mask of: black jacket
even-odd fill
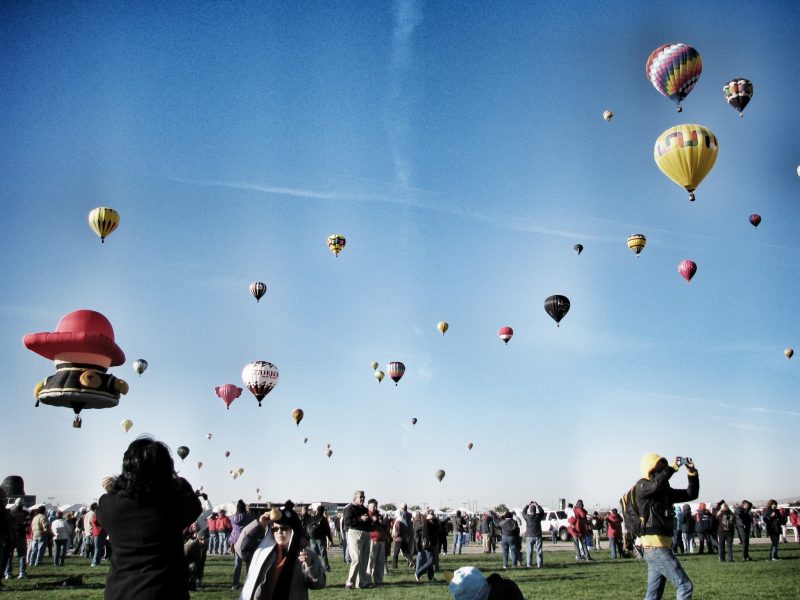
[[[426,550],[435,551],[439,541],[439,534],[440,524],[435,520],[414,521],[414,529],[415,547],[417,551]]]
[[[753,522],[752,516],[749,510],[745,510],[741,505],[735,509],[734,513],[736,521],[736,526],[749,530]]]
[[[675,472],[674,468],[668,467],[663,470],[653,473],[649,479],[640,479],[636,485],[636,494],[639,513],[645,520],[644,535],[653,535],[672,536],[674,525],[674,504],[689,502],[696,499],[699,494],[699,475],[695,470],[695,474],[688,477],[688,487],[684,490],[670,488],[669,480]]]
[[[369,521],[361,521],[360,517],[368,514],[368,510],[366,506],[350,503],[345,508],[343,512],[343,523],[345,529],[351,529],[363,531],[370,531],[371,527]]]
[[[529,505],[523,512],[523,516],[526,524],[526,530],[525,537],[542,537],[542,528],[541,523],[544,516],[544,511],[542,507],[537,505],[534,512],[530,515],[529,511],[534,508],[533,505]]]

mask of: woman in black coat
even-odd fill
[[[132,442],[124,454],[121,474],[113,483],[108,493],[100,497],[97,520],[108,533],[114,549],[105,589],[105,600],[189,600],[188,569],[183,546],[183,530],[201,514],[201,504],[189,483],[175,474],[173,461],[167,446],[148,437],[142,437]]]

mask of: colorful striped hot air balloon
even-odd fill
[[[702,60],[698,52],[691,46],[680,43],[670,43],[661,46],[652,52],[646,62],[646,75],[656,90],[677,103],[677,111],[682,112],[681,103],[691,91],[701,75],[702,69]]]
[[[327,242],[329,248],[336,257],[346,245],[346,240],[344,236],[340,234],[333,234],[328,237]]]
[[[120,220],[120,216],[118,212],[111,208],[105,207],[98,207],[89,212],[88,218],[88,222],[90,226],[101,239],[101,243],[104,243],[104,239],[118,227]]]
[[[658,167],[663,173],[677,184],[685,188],[689,193],[689,201],[695,201],[694,191],[712,169],[716,161],[719,147],[717,139],[713,132],[704,126],[693,124],[683,124],[671,128],[663,132],[657,139],[654,145],[654,159]]]
[[[734,78],[723,86],[723,93],[728,104],[737,110],[740,117],[743,117],[743,110],[748,104],[753,95],[753,85],[750,80],[742,78]]]
[[[642,251],[646,244],[646,237],[642,234],[637,234],[632,235],[628,237],[627,242],[628,247],[638,256]]]
[[[390,378],[394,381],[396,385],[403,376],[405,372],[405,365],[401,362],[396,361],[388,363],[386,371]]]
[[[252,282],[249,286],[250,293],[256,298],[257,302],[259,302],[261,297],[263,297],[267,291],[267,287],[266,284],[260,281],[255,281],[257,282]]]

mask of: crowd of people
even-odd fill
[[[330,567],[328,552],[338,540],[350,569],[343,584],[347,589],[380,587],[390,569],[412,569],[417,583],[437,579],[440,555],[448,553],[448,538],[452,536],[451,554],[461,554],[470,543],[480,546],[484,553],[501,553],[503,569],[518,567],[544,568],[544,508],[533,500],[518,512],[469,514],[458,511],[441,519],[432,509],[410,512],[404,503],[397,511],[381,512],[378,501],[359,489],[341,513],[329,515],[322,504],[310,511],[289,501],[260,515],[251,513],[242,499],[231,516],[222,508],[213,511],[207,497],[176,475],[168,447],[147,437],[133,441],[124,455],[121,475],[107,481],[107,493],[87,508],[65,513],[39,505],[26,509],[18,500],[9,510],[0,489],[0,560],[6,580],[15,576],[24,580],[29,569],[49,560],[56,566],[63,565],[67,553],[85,558],[91,567],[110,561],[105,598],[189,597],[189,591],[201,588],[207,555],[230,556],[233,564],[231,586],[245,600],[306,599],[309,589],[325,588]],[[796,509],[779,508],[773,499],[759,512],[747,499],[730,507],[724,500],[710,506],[701,502],[694,511],[687,502],[696,498],[700,483],[693,465],[687,465],[690,485],[686,490],[673,490],[668,479],[680,467],[655,454],[642,458],[642,477],[637,484],[639,509],[652,517],[635,538],[616,507],[606,514],[588,513],[581,499],[569,505],[568,531],[574,545],[576,561],[592,560],[590,551],[600,551],[605,530],[611,559],[634,556],[648,560],[648,598],[660,598],[667,580],[674,582],[680,598],[691,598],[692,586],[676,557],[682,553],[714,554],[722,561],[733,561],[733,540],[739,538],[742,560],[749,561],[749,539],[766,534],[770,539],[770,560],[778,560],[778,547],[790,531],[800,543],[800,518]],[[460,589],[473,584],[484,589],[474,572],[464,573]],[[548,524],[555,543],[559,527],[555,520]],[[504,579],[494,579],[495,587],[502,588]],[[242,585],[242,571],[248,573]]]

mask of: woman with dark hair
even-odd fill
[[[766,532],[771,541],[770,552],[770,560],[778,560],[778,550],[781,534],[781,518],[777,503],[774,499],[770,499],[762,514],[762,518],[766,527]]]
[[[236,511],[230,519],[232,529],[229,541],[230,546],[234,549],[243,528],[253,520],[247,513],[247,509],[243,500],[239,499],[236,507]],[[243,560],[235,551],[233,551],[234,563],[234,568],[232,585],[231,590],[238,590],[240,587],[240,582]]]
[[[105,598],[117,600],[134,599],[138,600],[163,599],[189,600],[188,569],[183,546],[183,530],[193,522],[201,512],[201,504],[189,483],[176,475],[170,450],[166,445],[149,437],[141,437],[130,444],[123,457],[122,472],[111,484],[109,492],[100,498],[96,519],[108,533],[114,549],[105,589]]]

